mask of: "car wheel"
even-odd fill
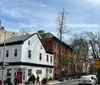
[[[78,85],[82,85],[80,82]]]

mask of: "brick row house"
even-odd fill
[[[46,33],[42,30],[40,31],[38,31],[38,32],[42,38],[43,43],[46,49],[48,49],[48,50],[53,52],[54,58],[54,78],[58,78],[59,72],[59,49],[60,43],[59,45],[60,40],[56,37],[50,33]],[[68,45],[66,43],[62,42],[61,51],[61,56],[62,54],[65,58],[66,56],[68,60],[64,61],[61,62],[67,62],[65,63],[60,64],[62,65],[62,67],[63,77],[65,74],[65,77],[69,76],[73,73],[74,65],[73,61],[72,54],[73,49]]]

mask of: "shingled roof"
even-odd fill
[[[23,41],[23,42],[29,38],[33,35],[35,34],[28,34],[26,35],[18,36],[12,37],[6,40],[5,42],[8,43],[14,42]]]
[[[35,34],[36,33],[32,34],[28,34],[26,35],[16,36],[12,37],[6,40],[5,41],[6,45],[10,45],[8,44],[12,45],[10,44],[22,43],[29,38]],[[4,44],[5,43],[1,43],[0,46],[3,46]]]

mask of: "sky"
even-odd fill
[[[68,32],[68,37],[75,33],[80,33],[84,31],[90,31],[95,32],[99,31],[100,27],[100,0],[0,0],[0,19],[2,22],[2,26],[4,26],[6,30],[10,31],[14,31],[18,32],[21,28],[23,28],[27,30],[29,30],[33,32],[37,32],[39,30],[45,30],[46,32],[50,32],[54,34],[55,36],[57,33],[57,18],[58,16],[61,12],[63,8],[65,9],[65,13],[67,28],[65,29],[71,29],[70,32],[69,34]]]

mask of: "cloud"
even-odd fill
[[[22,28],[32,28],[36,27],[36,24],[31,24],[33,23],[30,24],[20,23],[19,27]]]
[[[15,15],[17,18],[21,16],[16,10],[7,9],[2,7],[1,10],[4,14],[9,15],[14,17]]]
[[[100,0],[85,0],[88,2],[93,6],[97,7],[100,6]]]
[[[85,15],[89,17],[92,17],[94,15],[86,13]]]
[[[69,27],[78,28],[76,27],[83,28],[81,27],[92,28],[90,27],[94,28],[92,27],[96,28],[100,28],[100,25],[98,24],[68,24]]]
[[[41,4],[41,7],[46,7],[46,5],[45,4]]]

